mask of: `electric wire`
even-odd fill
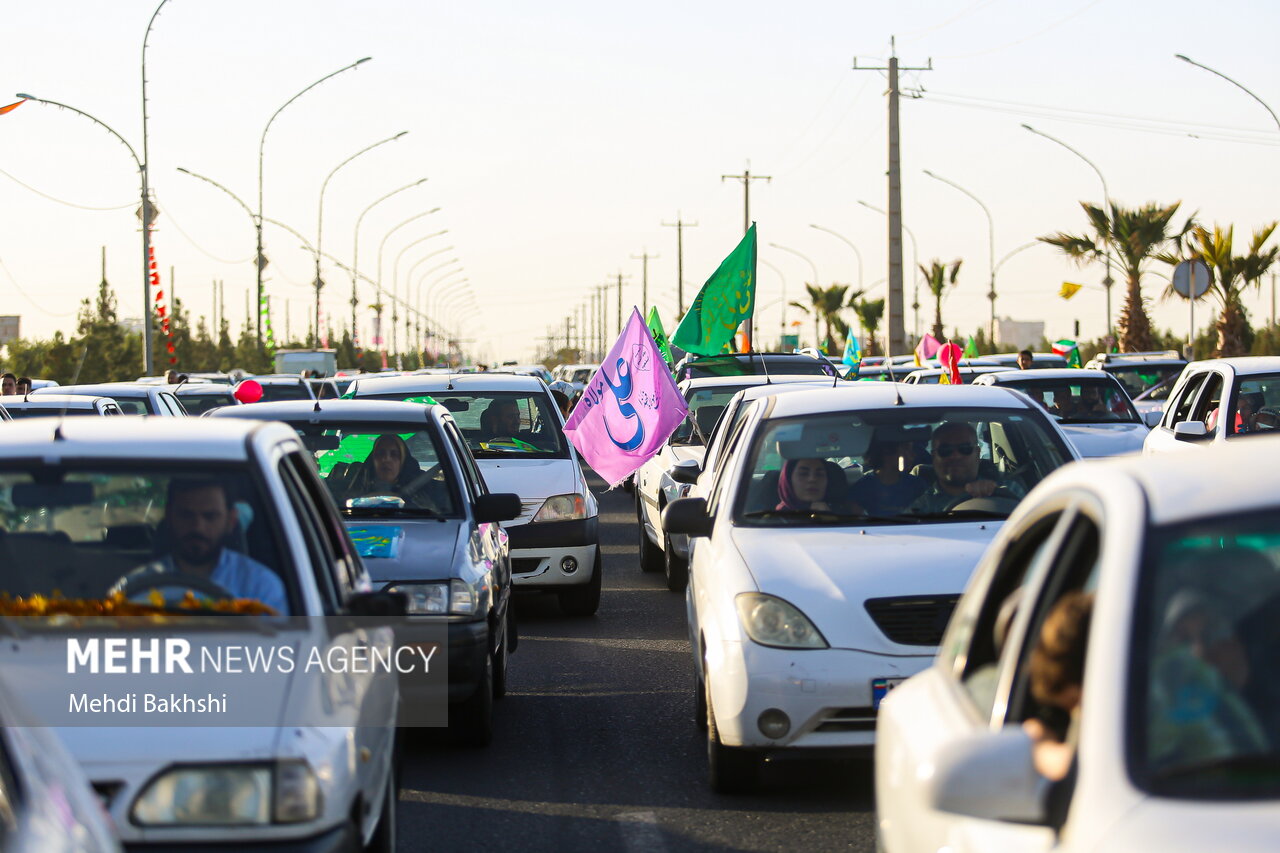
[[[0,267],[4,272],[6,276],[17,292],[21,295],[36,308],[40,312],[52,317],[71,317],[76,315],[76,311],[62,313],[49,311],[27,293],[22,287],[2,259],[0,259]]]
[[[1019,39],[997,46],[966,54],[958,54],[939,57],[941,59],[966,59],[990,54],[1023,44],[1047,33],[1077,17],[1094,6],[1098,5],[1103,0],[1092,0],[1083,6],[1043,28]]]
[[[31,192],[53,202],[79,209],[98,212],[122,210],[137,205],[138,201],[132,201],[120,206],[99,207],[83,205],[65,200],[44,192],[26,183],[4,170],[0,170],[0,174],[16,183]]]

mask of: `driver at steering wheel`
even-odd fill
[[[289,615],[285,586],[275,572],[246,555],[228,547],[228,540],[239,522],[233,495],[227,485],[215,479],[175,479],[170,482],[163,525],[168,531],[172,552],[128,574],[115,588],[129,594],[129,586],[163,575],[175,575],[173,586],[154,586],[161,589],[184,589],[184,576],[194,582],[191,588],[200,593],[211,585],[225,592],[228,597],[257,600],[283,615]]]
[[[995,496],[1000,485],[993,480],[979,477],[979,445],[976,431],[972,425],[964,422],[951,421],[942,423],[932,433],[930,445],[931,457],[935,478],[933,483],[907,509],[907,513],[926,514],[944,512],[969,499]]]
[[[481,433],[481,439],[518,437],[521,430],[521,419],[518,405],[514,399],[506,398],[500,398],[492,401],[482,414],[480,419]]]

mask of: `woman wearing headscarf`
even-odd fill
[[[417,507],[430,506],[426,488],[428,484],[425,475],[416,459],[412,456],[404,439],[395,434],[384,434],[375,439],[373,448],[365,462],[361,464],[349,488],[348,495],[352,497],[371,495],[393,495],[403,498],[407,506]]]
[[[857,510],[847,502],[847,483],[843,470],[834,463],[818,458],[788,459],[782,466],[778,483],[779,502],[774,509],[781,511],[837,512],[843,513]]]

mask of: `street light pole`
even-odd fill
[[[366,57],[328,74],[298,92],[274,112],[268,120],[261,135],[258,156],[258,197],[256,230],[257,242],[255,262],[257,269],[256,285],[259,308],[256,327],[256,333],[259,349],[262,347],[261,317],[264,297],[262,276],[266,263],[263,253],[263,182],[265,141],[271,125],[282,111],[307,92],[336,75],[355,68],[372,58]]]
[[[380,197],[367,206],[358,216],[354,227],[353,248],[353,255],[351,267],[352,289],[351,303],[352,309],[352,333],[353,343],[358,341],[357,331],[358,281],[358,255],[360,227],[365,216],[376,206],[399,193],[417,186],[424,182],[428,179],[424,177],[414,182],[398,188]]]
[[[152,209],[149,199],[149,164],[146,59],[149,37],[153,25],[161,10],[168,0],[161,0],[154,11],[145,30],[141,54],[142,138],[142,157],[140,162],[142,207],[140,217],[142,222],[144,278],[144,355],[146,376],[154,373],[154,352],[152,326],[154,307],[152,303],[150,284],[150,233],[152,218]]]
[[[923,170],[925,174],[950,186],[961,192],[979,205],[988,219],[989,233],[989,266],[990,288],[988,295],[991,305],[990,328],[990,342],[993,347],[996,343],[996,291],[994,245],[994,227],[993,220],[990,210],[978,197],[968,190],[952,181],[936,174],[929,170]]]
[[[1102,185],[1104,197],[1104,206],[1109,223],[1113,217],[1107,184],[1104,176],[1100,169],[1088,158],[1076,149],[1059,139],[1035,128],[1024,122],[1022,127],[1032,133],[1052,141],[1072,153],[1090,166],[1097,175]],[[1103,282],[1106,298],[1107,332],[1108,336],[1113,336],[1111,291],[1114,283],[1111,273],[1111,246],[1110,235],[1106,235],[1106,249],[1105,256],[1106,272]]]
[[[911,241],[914,271],[912,276],[913,282],[913,336],[918,340],[920,336],[920,314],[919,287],[920,277],[918,249],[917,241],[912,230],[904,223],[899,223],[902,231],[906,233]],[[887,212],[883,209],[860,199],[858,204],[882,215],[888,216]]]
[[[86,112],[59,102],[38,98],[29,94],[17,93],[18,98],[67,110],[88,119],[105,130],[125,146],[135,163],[141,176],[142,263],[144,294],[143,326],[144,330],[144,369],[149,376],[154,369],[153,346],[151,326],[152,311],[150,289],[150,230],[151,208],[147,195],[148,191],[145,164],[127,140],[116,131],[100,120]]]
[[[328,184],[338,171],[362,155],[382,145],[399,139],[409,132],[403,131],[397,134],[374,143],[358,151],[341,162],[331,170],[323,181],[319,196],[316,242],[315,280],[313,283],[316,291],[315,306],[315,323],[317,346],[319,339],[320,317],[321,308],[320,303],[321,291],[324,285],[321,274],[320,262],[322,253],[324,200]]]
[[[1221,72],[1197,62],[1182,54],[1174,54],[1176,58],[1207,71],[1225,80],[1243,91],[1265,108],[1280,129],[1280,119],[1272,108],[1256,94],[1239,82]]]
[[[384,291],[382,285],[382,265],[385,246],[390,237],[401,228],[416,220],[438,212],[441,208],[437,207],[430,210],[424,211],[407,218],[390,229],[379,244],[377,266],[377,289],[380,301]],[[399,319],[398,315],[396,282],[393,281],[390,294],[392,311],[391,342],[391,351],[398,353],[397,346],[396,327]]]
[[[858,261],[858,289],[860,293],[863,289],[863,260],[860,251],[856,245],[845,236],[829,228],[815,224],[811,224],[810,227],[827,233],[841,240],[853,250]]]

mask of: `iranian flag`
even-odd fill
[[[1052,343],[1052,351],[1056,354],[1061,356],[1066,359],[1070,367],[1078,368],[1082,367],[1078,343],[1074,341],[1065,339]]]

